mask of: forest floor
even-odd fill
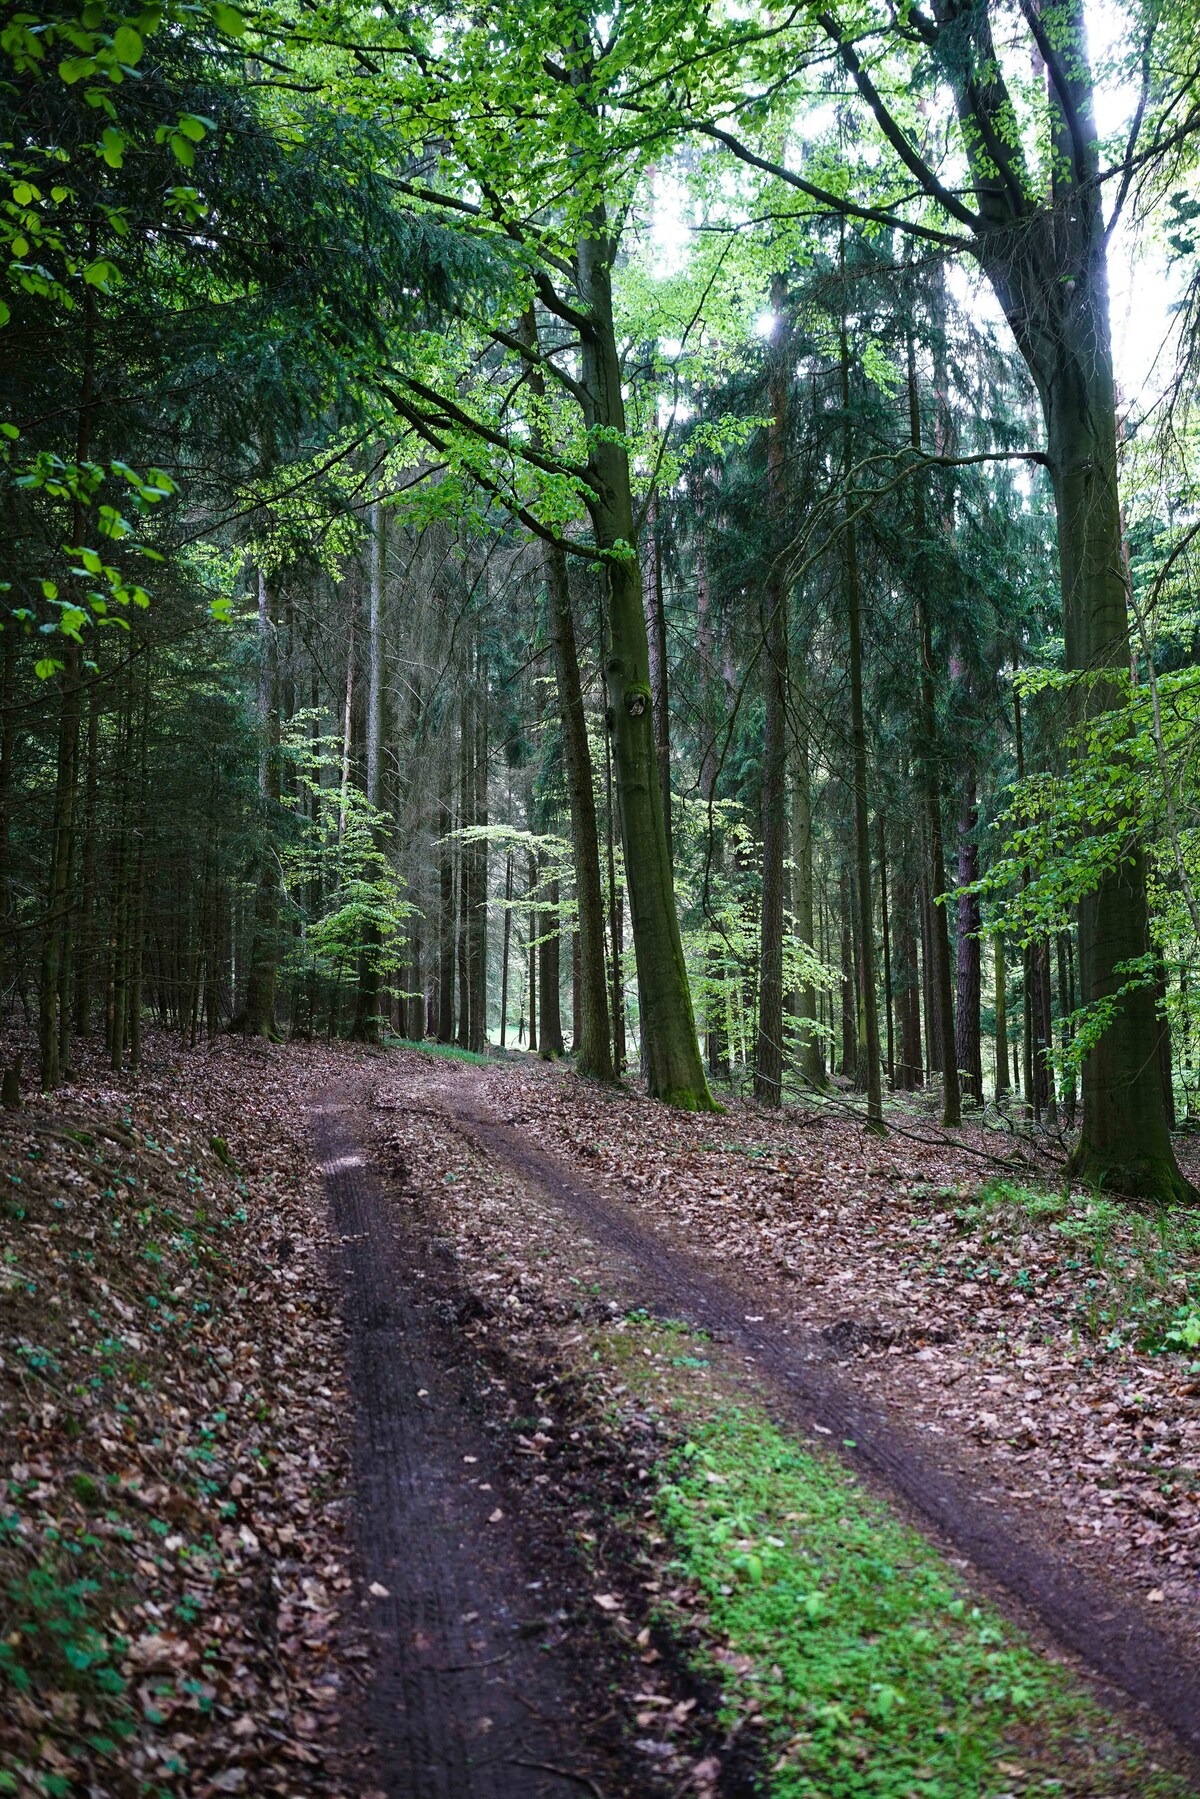
[[[6,1486],[0,1509],[0,1794],[317,1793],[367,1799],[556,1799],[568,1793],[725,1796],[1173,1795],[1199,1791],[1200,1539],[1200,1367],[1161,1342],[1200,1274],[1200,1226],[1069,1193],[985,1158],[997,1139],[970,1127],[950,1144],[915,1107],[878,1143],[836,1108],[686,1117],[522,1057],[485,1065],[439,1053],[220,1042],[190,1056],[158,1038],[136,1083],[83,1064],[73,1087],[0,1118],[0,1430]]]

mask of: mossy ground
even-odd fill
[[[614,1360],[628,1389],[669,1417],[682,1446],[656,1471],[655,1512],[665,1536],[666,1573],[696,1596],[706,1620],[711,1668],[723,1682],[728,1728],[753,1728],[764,1743],[771,1799],[993,1799],[1012,1794],[1078,1795],[1078,1799],[1175,1799],[1195,1789],[1158,1760],[1126,1723],[1103,1708],[1078,1677],[976,1594],[946,1557],[864,1486],[834,1453],[811,1450],[781,1432],[753,1396],[739,1395],[711,1364],[712,1345],[682,1329],[635,1316],[596,1348],[602,1360]]]

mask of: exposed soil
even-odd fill
[[[384,1104],[404,1109],[406,1088],[418,1107],[429,1107],[458,1129],[483,1157],[512,1171],[599,1252],[608,1282],[618,1281],[624,1300],[690,1320],[726,1339],[769,1379],[781,1410],[799,1427],[845,1445],[846,1456],[904,1501],[1004,1593],[1019,1601],[1092,1669],[1147,1707],[1193,1749],[1200,1749],[1200,1670],[1188,1659],[1186,1642],[1148,1616],[1139,1597],[1039,1529],[1031,1509],[997,1505],[988,1471],[947,1455],[861,1391],[841,1362],[849,1345],[808,1322],[794,1302],[785,1321],[747,1313],[746,1295],[631,1212],[627,1204],[535,1143],[529,1120],[508,1124],[490,1103],[517,1097],[504,1070],[482,1076],[471,1068],[426,1066],[421,1076],[387,1080]]]
[[[614,1691],[655,1688],[654,1703],[687,1719],[698,1700],[682,1666],[629,1631],[602,1629],[586,1561],[514,1468],[500,1433],[515,1409],[508,1379],[487,1368],[461,1328],[474,1308],[455,1304],[453,1282],[439,1281],[402,1162],[381,1183],[362,1151],[362,1120],[349,1088],[315,1107],[317,1141],[341,1250],[353,1409],[356,1536],[375,1668],[365,1712],[373,1777],[391,1799],[556,1799],[571,1793],[662,1795],[662,1771],[631,1748],[624,1729],[629,1710],[614,1706]],[[517,1446],[550,1443],[546,1431],[561,1426],[562,1393],[553,1416],[530,1418]],[[608,1484],[603,1454],[590,1453],[582,1484],[594,1500]],[[621,1554],[618,1531],[609,1553]]]

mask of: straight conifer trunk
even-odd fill
[[[643,1009],[642,1035],[650,1096],[690,1110],[714,1110],[700,1055],[675,903],[672,869],[667,847],[653,727],[648,648],[640,573],[636,556],[621,370],[613,321],[611,275],[615,247],[601,208],[577,246],[577,285],[589,315],[582,331],[581,374],[590,432],[588,509],[604,570],[606,600],[605,674],[621,830]]]
[[[782,277],[775,276],[771,288],[774,334],[768,353],[770,422],[767,427],[767,466],[768,562],[763,589],[762,620],[763,648],[761,664],[764,707],[764,726],[760,818],[762,853],[760,944],[758,991],[758,1025],[755,1055],[755,1095],[761,1105],[780,1106],[782,1095],[784,992],[783,947],[785,864],[787,849],[787,781],[788,593],[780,554],[787,498],[786,462],[789,384],[789,338],[784,311],[785,289]]]
[[[868,1128],[880,1131],[883,1127],[880,1051],[874,948],[867,752],[863,682],[861,599],[856,530],[852,518],[844,526],[844,589],[848,627],[854,808],[855,873],[860,917],[859,958]],[[849,487],[853,458],[847,329],[844,301],[840,327],[841,390],[843,413],[843,463],[845,478]],[[844,286],[844,227],[842,269]]]

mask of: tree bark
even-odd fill
[[[643,1008],[642,1033],[650,1096],[690,1110],[714,1110],[699,1052],[668,855],[653,730],[647,634],[635,544],[621,371],[612,312],[611,271],[615,248],[602,210],[598,210],[577,248],[578,287],[589,313],[582,333],[581,372],[590,437],[587,504],[606,581],[605,672],[620,821]]]
[[[983,1104],[983,1082],[981,1032],[981,919],[978,895],[960,891],[957,903],[957,951],[956,1058],[965,1093],[977,1107]],[[975,769],[969,763],[964,779],[958,830],[958,885],[961,890],[978,879],[978,849],[976,839],[978,816]]]
[[[787,784],[788,594],[780,551],[787,503],[786,450],[789,390],[788,333],[784,311],[785,282],[778,274],[772,281],[771,295],[775,334],[768,353],[770,421],[767,428],[767,467],[768,563],[763,587],[762,658],[764,729],[761,786],[760,835],[762,844],[758,1022],[755,1056],[755,1095],[761,1105],[779,1106],[782,1098],[784,996],[783,949],[785,862],[787,851]]]
[[[861,926],[859,950],[863,1015],[868,1128],[880,1132],[883,1126],[878,1009],[876,986],[871,869],[867,749],[863,687],[863,662],[860,583],[855,523],[848,515],[844,528],[844,593],[848,623],[853,773],[855,866]],[[852,477],[853,455],[847,327],[844,305],[840,321],[840,363],[843,418],[843,469],[848,491]],[[844,292],[844,233],[843,229],[843,288]]]
[[[925,546],[927,529],[923,478],[919,474],[913,481],[914,524],[917,564],[917,605],[921,666],[919,693],[920,722],[918,748],[921,767],[929,865],[927,896],[929,936],[938,1031],[937,1055],[943,1078],[943,1126],[956,1127],[961,1121],[961,1104],[956,1060],[949,933],[945,905],[936,903],[945,883],[945,861],[937,748],[937,728],[932,624],[926,595]],[[910,440],[914,449],[921,449],[921,423],[913,336],[908,334],[908,388],[910,419]],[[929,1062],[934,1066],[931,1040]]]
[[[995,1096],[997,1103],[1008,1094],[1010,1086],[1008,1063],[1008,1055],[1004,945],[1002,933],[996,932],[993,938],[995,973],[995,1032],[996,1044],[995,1067]]]
[[[273,1036],[275,1029],[275,998],[280,945],[278,929],[279,880],[274,848],[268,836],[280,798],[280,729],[276,633],[270,588],[264,572],[258,571],[258,625],[260,658],[258,696],[260,743],[260,793],[262,804],[264,837],[255,892],[253,924],[245,1000],[229,1029],[254,1036]]]

